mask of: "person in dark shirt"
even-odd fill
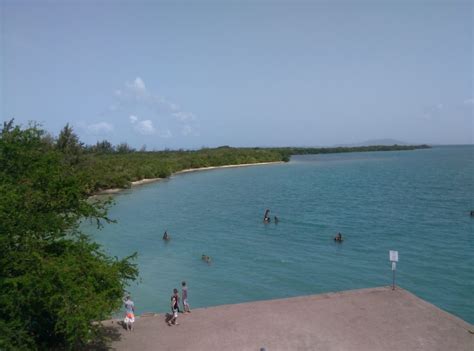
[[[177,318],[178,318],[179,306],[179,298],[178,291],[176,288],[173,290],[173,294],[171,297],[171,305],[172,317],[168,322],[168,324],[169,326],[174,325],[178,325]]]

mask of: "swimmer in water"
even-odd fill
[[[342,242],[343,240],[342,235],[339,231],[335,237],[334,236],[334,241],[338,242]]]
[[[168,234],[166,230],[163,235],[163,240],[167,241],[170,240],[170,236]]]
[[[263,222],[265,223],[269,223],[270,221],[269,212],[271,211],[268,209],[266,209],[264,216]]]
[[[209,264],[211,263],[211,257],[207,255],[203,254],[202,256],[202,260]]]

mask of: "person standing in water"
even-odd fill
[[[263,222],[265,223],[269,223],[270,222],[270,218],[269,216],[270,210],[268,209],[266,209],[264,216]]]
[[[201,258],[202,258],[202,260],[209,264],[211,263],[211,257],[207,255],[203,254]]]

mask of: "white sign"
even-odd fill
[[[392,262],[392,271],[395,271],[396,269],[396,262]]]
[[[391,250],[389,251],[390,261],[393,262],[398,262],[398,251],[395,251]]]

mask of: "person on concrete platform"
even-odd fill
[[[172,317],[168,322],[168,324],[169,326],[174,325],[178,325],[177,318],[178,318],[179,306],[179,298],[178,291],[176,288],[173,290],[173,294],[171,297],[171,305]]]

